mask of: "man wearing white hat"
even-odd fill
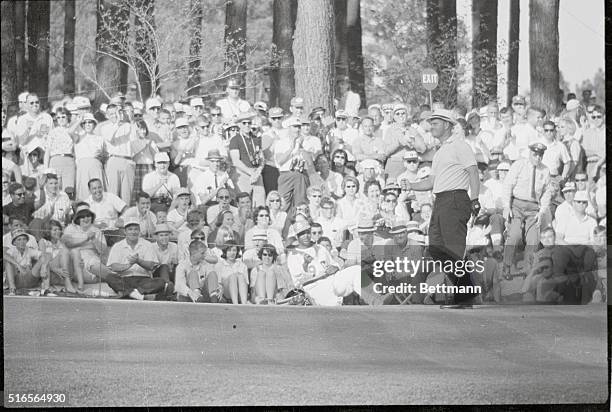
[[[290,118],[288,127],[279,133],[279,137],[273,144],[271,149],[276,166],[280,174],[278,181],[278,191],[284,201],[285,212],[295,205],[302,202],[307,202],[306,190],[309,184],[308,178],[304,172],[294,167],[299,159],[302,151],[301,145],[303,140],[300,136],[300,131],[302,126],[300,120],[296,118]]]
[[[408,187],[418,191],[432,190],[436,196],[429,228],[429,252],[435,260],[456,262],[464,258],[466,249],[467,223],[471,215],[478,216],[480,209],[478,198],[480,184],[477,165],[473,151],[465,141],[452,132],[456,122],[453,112],[443,109],[439,109],[430,116],[431,130],[432,136],[436,138],[441,142],[441,146],[433,158],[431,174],[426,180],[416,183],[408,184]],[[458,277],[451,273],[446,273],[452,283],[458,286],[472,286],[470,274]],[[450,306],[454,308],[460,308],[462,303],[468,303],[474,295],[458,293],[453,297],[458,306]]]
[[[338,306],[342,304],[343,297],[351,295],[353,292],[361,294],[361,268],[358,264],[340,271],[331,255],[323,246],[313,244],[311,240],[311,228],[307,222],[298,222],[294,227],[298,243],[296,247],[289,252],[287,259],[287,265],[294,284],[298,287],[304,283],[316,279],[320,279],[303,287],[304,291],[310,295],[315,305],[326,306]]]
[[[349,161],[354,161],[355,159],[352,152],[352,145],[359,136],[359,132],[348,125],[349,114],[347,111],[340,109],[335,112],[335,127],[330,130],[325,138],[327,144],[329,144],[331,152],[340,149],[347,151]]]
[[[28,106],[27,99],[29,92],[25,91],[18,95],[18,113],[7,119],[6,128],[13,136],[17,136],[17,123],[20,117],[27,113],[26,107]]]
[[[108,259],[108,265],[116,274],[108,275],[105,280],[113,290],[123,297],[127,296],[136,300],[144,300],[144,294],[157,293],[157,300],[166,300],[171,297],[174,292],[174,284],[164,279],[169,279],[169,268],[159,263],[153,246],[146,240],[140,237],[140,225],[137,219],[128,219],[125,223],[125,238],[117,243],[111,248]]]
[[[573,213],[569,213],[566,219],[557,222],[556,226],[557,244],[566,245],[590,245],[594,244],[594,230],[598,223],[591,217],[586,214],[586,209],[589,202],[589,196],[587,191],[577,191],[572,202],[573,206]]]
[[[219,170],[225,159],[217,149],[212,149],[208,151],[206,159],[206,167],[202,161],[199,166],[192,168],[189,174],[189,184],[195,196],[197,205],[204,204],[210,206],[216,203],[216,194],[219,188],[226,187],[233,189],[234,185],[226,171]]]
[[[176,174],[169,172],[169,158],[167,153],[161,152],[155,154],[154,160],[155,170],[145,175],[142,184],[142,190],[148,193],[151,197],[152,204],[151,209],[154,212],[163,209],[167,210],[175,195],[181,187],[179,179]]]
[[[251,195],[255,206],[265,205],[265,191],[263,185],[262,173],[264,165],[264,161],[263,154],[261,149],[262,145],[261,137],[253,135],[250,130],[254,113],[249,112],[240,114],[237,119],[240,129],[239,134],[230,139],[228,148],[230,157],[235,170],[235,177],[232,179],[237,186],[239,191],[247,192]]]
[[[240,98],[241,81],[235,77],[228,80],[226,90],[227,96],[224,98],[217,101],[216,106],[220,108],[222,115],[225,120],[233,120],[241,113],[251,111],[251,106],[247,101]]]
[[[574,197],[577,191],[575,182],[567,182],[561,190],[564,200],[555,210],[553,225],[555,228],[557,224],[562,221],[567,221],[574,212],[573,203]]]

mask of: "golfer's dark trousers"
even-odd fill
[[[166,280],[162,277],[163,273],[169,271],[168,265],[160,265],[153,273],[153,277],[137,276],[122,277],[115,274],[106,276],[105,282],[121,297],[128,296],[134,289],[138,290],[141,294],[158,294],[158,299],[163,299],[171,296],[174,292],[174,287],[173,283]]]
[[[434,260],[446,261],[456,262],[464,258],[466,247],[467,224],[471,214],[471,203],[466,190],[455,190],[436,193],[429,228],[429,253]],[[453,273],[447,273],[448,278],[457,286],[472,286],[473,284],[468,274],[458,277]],[[460,303],[474,297],[474,294],[454,294],[455,303]]]
[[[264,188],[266,195],[271,191],[278,190],[278,179],[280,175],[279,170],[275,167],[265,164],[262,173],[263,182]]]

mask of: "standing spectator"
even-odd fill
[[[358,93],[353,92],[351,89],[351,85],[350,80],[348,76],[343,76],[338,82],[339,97],[339,101],[338,108],[343,109],[350,114],[357,114],[361,106],[361,99]]]
[[[343,195],[342,188],[343,177],[340,173],[332,171],[330,167],[330,163],[326,155],[320,153],[315,160],[315,166],[317,173],[310,176],[309,180],[312,185],[320,188],[323,195],[337,199]]]
[[[545,226],[551,195],[547,188],[550,181],[550,173],[547,167],[542,164],[542,157],[547,147],[540,143],[535,143],[530,146],[529,159],[520,159],[513,164],[504,182],[504,206],[503,217],[510,225],[504,251],[504,264],[503,275],[508,276],[514,257],[515,249],[524,236],[526,246],[526,255],[528,259],[532,256],[538,244],[540,228]]]
[[[396,179],[399,174],[403,171],[403,156],[407,150],[415,150],[420,153],[426,152],[427,148],[423,139],[419,133],[411,127],[408,121],[409,117],[408,108],[405,104],[396,104],[393,108],[393,117],[394,123],[384,132],[383,137],[388,156],[385,166],[385,171],[389,178]]]
[[[146,122],[143,120],[137,120],[132,126],[132,132],[135,136],[132,138],[131,142],[134,155],[135,169],[135,173],[132,197],[131,195],[132,202],[137,202],[137,198],[142,189],[142,183],[145,175],[153,171],[154,156],[159,150],[156,144],[151,138]]]
[[[489,149],[485,143],[486,140],[491,140],[492,136],[492,132],[481,129],[481,119],[478,113],[471,113],[468,117],[467,121],[468,125],[468,133],[465,139],[472,149],[475,155],[477,162],[485,165],[489,163],[491,156]]]
[[[232,163],[234,165],[237,178],[234,180],[239,190],[252,194],[253,200],[256,205],[263,205],[265,202],[265,192],[261,175],[264,165],[263,155],[261,149],[262,145],[261,138],[253,136],[250,129],[252,121],[253,113],[241,113],[237,120],[240,126],[240,133],[231,139],[229,145],[229,152]]]
[[[541,109],[533,107],[530,107],[526,113],[526,121],[523,123],[517,123],[512,127],[511,132],[516,138],[516,145],[519,157],[528,158],[529,156],[529,146],[538,140],[538,133],[536,128],[540,126],[543,118],[543,113]]]
[[[188,168],[193,165],[195,160],[195,155],[197,143],[197,136],[192,134],[189,122],[186,118],[178,118],[175,123],[175,128],[177,135],[176,140],[172,143],[171,154],[173,160],[174,168],[173,172],[178,176],[182,187],[186,187],[187,185]]]
[[[273,148],[276,141],[281,137],[283,114],[283,110],[279,107],[272,107],[269,111],[268,118],[270,122],[270,127],[262,134],[262,148],[264,159],[264,166],[262,174],[265,192],[269,194],[270,191],[277,190],[278,188],[279,171],[275,162]]]
[[[581,145],[574,137],[576,130],[576,123],[572,120],[568,118],[561,118],[558,123],[557,128],[559,141],[565,145],[571,158],[572,168],[567,178],[573,178],[578,173],[582,173],[585,171],[586,163],[586,157],[585,152]]]
[[[329,146],[331,151],[341,149],[346,152],[348,161],[355,161],[352,146],[359,135],[359,133],[356,129],[349,127],[348,123],[349,113],[344,110],[337,110],[335,113],[335,127],[330,130],[326,137],[326,142]]]
[[[220,108],[222,116],[226,120],[233,120],[242,113],[247,112],[251,110],[251,105],[246,101],[240,98],[239,95],[241,86],[240,81],[236,78],[232,78],[228,80],[226,90],[227,96],[224,98],[217,101],[216,106]]]
[[[216,204],[216,194],[219,189],[226,187],[233,188],[234,186],[230,179],[228,173],[219,169],[224,159],[218,150],[213,149],[208,152],[206,159],[210,166],[204,171],[193,168],[189,174],[189,180],[191,189],[195,196],[197,205],[204,205],[211,206]]]
[[[101,160],[105,147],[104,139],[93,132],[97,122],[91,113],[87,113],[77,117],[77,121],[80,125],[82,130],[75,144],[74,148],[76,163],[76,195],[77,199],[85,199],[89,193],[88,182],[92,179],[98,179],[105,182],[103,167]]]
[[[574,213],[573,208],[573,202],[576,191],[576,184],[573,182],[567,182],[562,189],[562,194],[564,201],[556,208],[554,216],[553,227],[557,228],[556,227],[559,222],[566,221],[568,220],[570,214]]]
[[[43,147],[49,132],[53,126],[53,118],[47,113],[41,111],[39,97],[33,93],[29,93],[26,100],[25,113],[19,117],[16,125],[15,134],[22,149],[24,156],[27,156],[34,149],[39,146]]]
[[[600,167],[605,163],[606,157],[606,140],[605,111],[601,106],[597,105],[593,108],[592,114],[590,116],[593,123],[592,127],[588,128],[583,131],[582,145],[584,149],[587,163],[586,167],[586,171],[589,181],[593,181]]]
[[[512,102],[513,118],[512,123],[515,124],[526,123],[526,114],[527,110],[526,101],[524,97],[520,95],[512,97]]]
[[[556,139],[556,125],[551,121],[545,121],[543,125],[543,138],[538,141],[547,147],[543,157],[542,162],[548,168],[552,175],[561,173],[561,182],[566,182],[573,167],[570,155],[565,145]]]
[[[295,206],[296,204],[306,200],[306,189],[309,183],[308,179],[303,170],[300,170],[296,161],[300,153],[301,138],[299,136],[301,126],[301,122],[297,119],[290,119],[287,125],[287,129],[282,132],[272,147],[273,156],[280,174],[278,181],[278,190],[284,201],[284,210],[286,211]]]
[[[107,108],[106,115],[108,120],[100,123],[96,128],[96,132],[104,139],[109,158],[106,164],[107,188],[109,192],[124,199],[127,204],[131,204],[131,198],[134,185],[136,164],[133,159],[134,151],[133,152],[132,142],[135,138],[130,123],[122,121],[120,114],[120,107],[111,103]]]
[[[55,117],[57,124],[49,133],[47,141],[47,149],[45,152],[45,158],[44,162],[45,166],[56,170],[61,180],[61,188],[74,187],[75,183],[76,164],[74,158],[74,143],[78,136],[74,132],[78,124],[69,127],[71,120],[71,113],[63,107],[57,109]]]
[[[361,161],[367,159],[375,159],[382,163],[386,158],[386,151],[384,142],[380,134],[374,134],[374,120],[370,117],[364,117],[360,126],[360,134],[353,144],[353,151],[356,161]]]

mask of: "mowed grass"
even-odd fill
[[[605,305],[481,307],[473,310],[453,311],[421,306],[376,308],[366,307],[322,308],[209,305],[83,299],[4,297],[5,393],[64,392],[71,406],[113,406],[299,404],[549,403],[603,402],[607,395],[606,326]]]

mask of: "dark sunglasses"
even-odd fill
[[[261,217],[270,217],[270,215],[268,214],[261,214],[257,216]]]
[[[272,202],[276,203],[276,202],[280,203],[280,199],[271,199],[268,201]]]
[[[588,179],[584,179],[580,178],[581,179],[575,179],[576,182],[586,182],[587,180]]]
[[[218,117],[222,115],[219,113],[211,113],[212,118],[213,117]]]
[[[22,197],[25,196],[25,192],[15,192],[14,195],[18,197]]]
[[[253,123],[250,121],[242,121],[241,123],[244,125],[250,125]]]
[[[65,116],[57,116],[56,114],[56,119],[65,119],[68,117],[64,115]]]
[[[544,132],[547,133],[552,133],[556,130],[554,129],[544,129]]]
[[[272,257],[272,254],[270,253],[264,253],[266,252],[262,253],[262,256]]]
[[[594,119],[600,119],[604,116],[600,115],[592,115],[591,118]]]
[[[218,200],[219,199],[225,200],[231,198],[228,196],[217,196]]]
[[[195,236],[193,237],[192,238],[192,239],[197,240],[203,240],[206,238],[203,236]]]
[[[337,118],[334,120],[339,121],[345,121],[348,119],[346,118]]]
[[[36,105],[41,103],[38,101],[33,101],[28,103],[31,105]]]
[[[588,204],[588,202],[586,201],[575,201],[575,203],[582,204]]]
[[[354,185],[346,185],[345,188],[356,188],[356,186]]]
[[[406,162],[411,163],[418,163],[418,159],[404,159]]]
[[[271,120],[276,121],[282,120],[282,117],[271,117]]]

